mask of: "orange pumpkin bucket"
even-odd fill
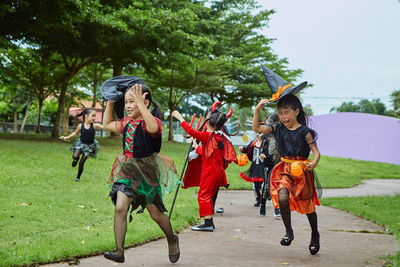
[[[238,160],[237,164],[240,166],[245,166],[248,162],[249,160],[247,155],[242,153],[240,154],[238,154],[237,157],[237,162]]]
[[[296,162],[291,163],[291,174],[295,176],[299,176],[303,174],[303,171],[305,167],[304,163],[298,161],[294,161]]]

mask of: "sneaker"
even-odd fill
[[[254,204],[255,207],[259,207],[261,203],[259,200],[256,200],[256,202]]]
[[[224,208],[222,207],[218,209],[217,208],[216,213],[224,213]]]
[[[80,178],[76,178],[75,180],[76,182],[80,182]]]
[[[275,209],[274,212],[274,217],[281,217],[280,209]]]
[[[72,167],[75,167],[77,164],[78,162],[79,161],[74,159],[72,163]]]
[[[261,216],[265,216],[266,214],[266,204],[261,204],[259,211],[259,215]]]

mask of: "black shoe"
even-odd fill
[[[218,209],[217,208],[216,213],[224,213],[224,208],[222,207]]]
[[[261,201],[257,200],[256,201],[254,204],[255,207],[259,207],[261,203],[259,202]]]
[[[75,180],[76,182],[80,182],[80,178],[77,177]]]
[[[191,228],[191,230],[196,231],[200,231],[213,232],[214,228],[213,224],[210,225],[202,224],[201,225],[195,226]]]
[[[320,236],[318,232],[317,235],[313,235],[312,233],[311,240],[309,246],[309,252],[313,255],[317,254],[320,248]]]
[[[78,162],[79,161],[74,159],[72,163],[72,167],[75,167],[77,164]]]
[[[175,237],[176,242],[178,247],[178,253],[176,254],[172,254],[174,255],[169,254],[169,259],[171,263],[175,263],[179,260],[180,256],[179,242],[179,238],[178,235],[174,235]]]
[[[259,211],[259,215],[261,216],[265,216],[266,214],[266,204],[261,204]]]
[[[281,217],[280,209],[275,209],[274,212],[274,217]]]
[[[124,255],[120,256],[117,255],[111,252],[105,252],[104,255],[105,258],[116,262],[123,263],[125,260]]]
[[[283,246],[290,246],[292,241],[294,240],[294,236],[293,234],[289,235],[291,234],[286,234],[281,240],[280,244]]]

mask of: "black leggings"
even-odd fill
[[[77,177],[78,178],[80,179],[81,175],[83,172],[85,161],[87,160],[88,156],[86,156],[81,152],[82,151],[78,149],[74,151],[73,155],[73,159],[77,161],[78,161],[81,154],[82,154],[82,156],[79,162],[78,172]]]
[[[289,192],[287,188],[283,188],[279,190],[278,195],[280,210],[283,222],[286,229],[286,233],[289,235],[293,235],[293,231],[291,223],[291,212],[289,206]],[[313,236],[318,234],[318,230],[317,215],[315,211],[314,212],[307,214],[306,213],[312,232]]]

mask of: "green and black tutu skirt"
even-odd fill
[[[114,203],[115,204],[117,197],[117,192],[120,191],[133,198],[132,205],[132,210],[134,210],[140,206],[144,209],[146,205],[154,204],[163,212],[167,211],[163,203],[162,198],[163,195],[171,192],[178,183],[177,172],[172,160],[159,153],[153,153],[151,156],[143,158],[126,157],[122,151],[117,157],[113,165],[110,177],[110,181],[112,187],[109,195]]]
[[[79,149],[85,156],[90,156],[94,158],[95,158],[97,154],[100,149],[100,146],[96,139],[92,144],[88,144],[82,143],[80,139],[77,139],[74,144],[70,147],[70,150],[74,152],[74,151]]]

